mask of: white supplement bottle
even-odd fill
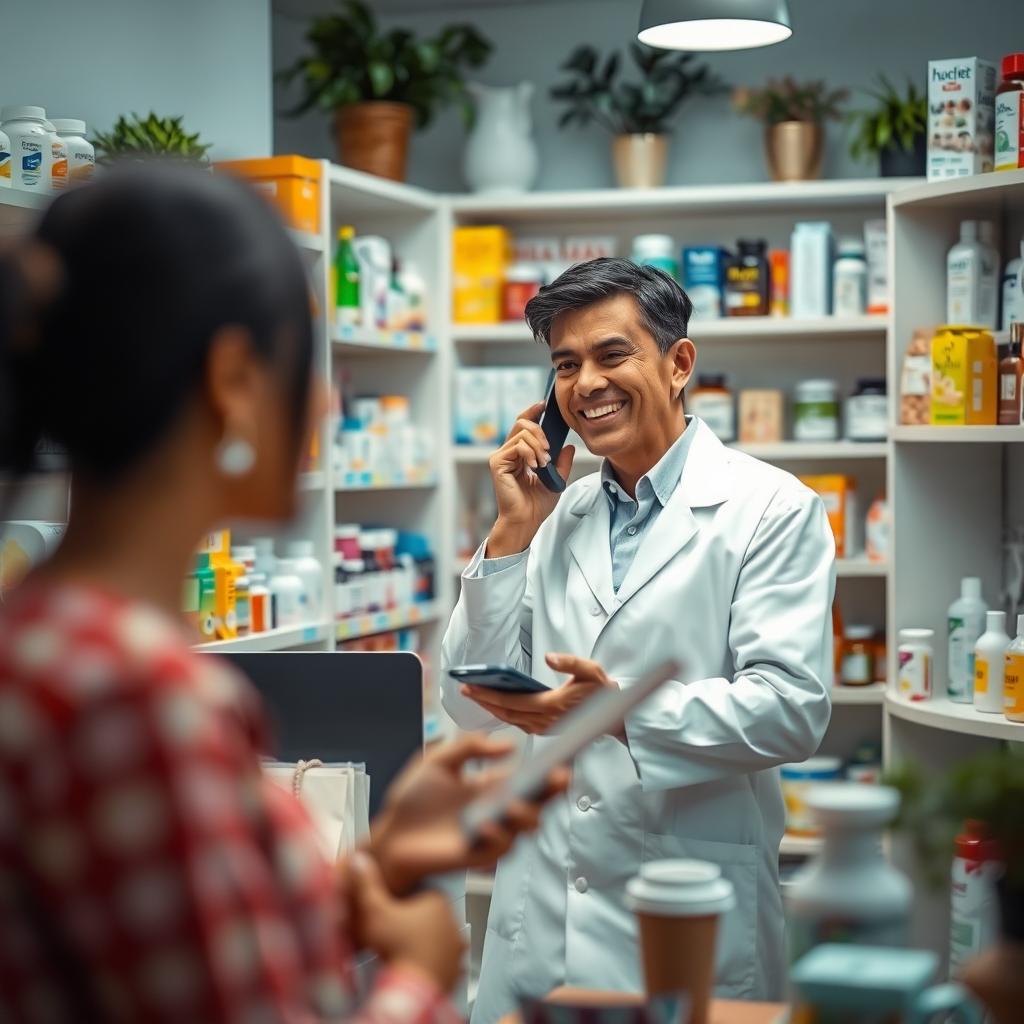
[[[45,121],[45,126],[49,134],[50,154],[50,191],[55,192],[60,192],[66,189],[68,182],[68,148],[66,142],[58,134],[51,121]]]
[[[996,843],[989,838],[982,821],[968,820],[955,841],[955,854],[952,864],[951,883],[950,960],[950,978],[957,979],[965,966],[993,943],[998,935],[998,900],[996,884],[1004,869]]]
[[[286,550],[288,558],[292,563],[294,572],[303,583],[303,595],[304,619],[308,622],[317,621],[321,616],[324,608],[323,591],[324,578],[323,567],[314,554],[314,544],[312,540],[299,540],[288,543]]]
[[[304,625],[304,597],[305,589],[301,578],[297,575],[293,561],[289,559],[279,559],[276,573],[268,585],[272,596],[274,612],[273,616],[275,628],[284,628]]]
[[[11,166],[11,144],[9,136],[0,129],[0,189],[12,187],[11,175],[12,171]]]
[[[932,669],[934,658],[933,648],[934,630],[925,628],[906,628],[899,631],[897,694],[903,699],[914,703],[932,699]]]
[[[947,323],[957,325],[968,325],[995,329],[996,315],[998,276],[998,260],[994,249],[990,244],[992,223],[969,220],[961,222],[959,242],[951,248],[947,257]]]
[[[63,141],[67,148],[68,171],[67,176],[68,184],[72,185],[91,180],[95,166],[95,149],[86,139],[86,124],[84,120],[68,118],[55,119],[52,122],[57,134]]]
[[[1004,656],[1004,712],[1007,719],[1016,722],[1024,722],[1024,613],[1018,615],[1016,637],[1008,647]]]
[[[973,698],[974,676],[974,651],[976,643],[984,631],[987,606],[982,594],[980,577],[968,577],[961,580],[961,596],[949,606],[947,621],[948,654],[947,669],[947,694],[951,701],[961,703],[971,703]]]
[[[1024,239],[1020,244],[1021,256],[1015,257],[1007,263],[1002,276],[1002,330],[1009,331],[1013,322],[1024,322],[1024,277],[1022,273],[1024,269]]]
[[[45,117],[45,109],[37,106],[4,106],[0,112],[0,120],[3,130],[10,140],[11,183],[15,189],[40,193],[49,193],[52,156],[52,144]]]
[[[839,245],[839,254],[833,268],[833,315],[840,317],[856,317],[864,314],[867,308],[868,272],[864,243],[857,239],[842,239]]]
[[[991,611],[987,612],[986,630],[978,640],[975,647],[974,668],[974,694],[973,701],[975,709],[981,712],[1002,714],[1004,709],[1004,657],[1011,640],[1006,631],[1006,615],[1004,611]]]

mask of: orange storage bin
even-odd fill
[[[265,191],[288,225],[296,230],[319,234],[321,229],[320,214],[321,165],[317,161],[294,155],[286,155],[264,158],[218,162],[215,166],[218,171],[236,175],[249,181],[261,191]]]

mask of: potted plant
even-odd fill
[[[311,52],[278,76],[287,83],[302,75],[303,98],[288,114],[295,117],[316,106],[333,113],[339,159],[344,165],[394,180],[404,180],[409,140],[413,124],[424,129],[442,107],[454,102],[461,106],[467,123],[471,123],[473,109],[463,76],[464,69],[481,67],[491,52],[491,44],[469,24],[450,25],[431,38],[418,38],[407,29],[381,30],[368,6],[361,0],[341,0],[339,12],[314,19],[306,37]]]
[[[849,151],[856,160],[869,155],[879,158],[881,176],[924,176],[926,167],[927,96],[909,79],[906,92],[902,95],[885,75],[879,74],[876,88],[863,91],[877,101],[873,109],[853,111],[849,117],[855,128],[855,134]]]
[[[211,146],[200,141],[198,133],[189,134],[183,127],[183,117],[161,117],[152,112],[144,120],[133,112],[130,119],[124,115],[120,116],[109,132],[97,132],[92,140],[99,161],[105,164],[117,159],[137,159],[161,156],[193,161],[204,164],[208,162],[207,153]]]
[[[995,842],[1006,865],[997,885],[1000,925],[999,941],[967,966],[962,979],[990,1009],[995,1024],[1009,1024],[1020,1020],[1020,1007],[1024,1005],[1024,756],[999,748],[959,762],[943,778],[927,777],[914,767],[905,767],[889,774],[885,781],[899,789],[903,797],[900,815],[895,827],[908,833],[927,879],[933,884],[948,883],[954,837],[968,819],[982,823],[987,836]]]
[[[800,84],[788,76],[780,81],[770,80],[765,87],[758,89],[742,87],[734,91],[734,104],[739,113],[752,115],[764,123],[766,158],[771,176],[775,181],[796,181],[820,178],[824,154],[825,124],[827,119],[837,120],[841,117],[840,106],[849,97],[846,88],[829,91],[822,80]]]
[[[596,122],[612,134],[615,172],[620,187],[655,187],[664,183],[667,165],[669,123],[684,101],[693,95],[710,95],[726,91],[726,87],[707,65],[694,64],[695,55],[655,49],[632,42],[628,48],[641,77],[637,82],[619,82],[620,55],[614,52],[602,63],[594,47],[580,45],[561,68],[572,77],[551,89],[551,97],[568,105],[559,121],[559,128],[575,123],[581,126]]]

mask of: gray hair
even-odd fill
[[[581,309],[619,294],[631,294],[637,305],[642,325],[652,336],[662,354],[667,353],[676,341],[687,336],[689,320],[693,309],[692,302],[678,283],[668,274],[654,267],[640,266],[623,258],[600,258],[573,266],[540,291],[526,306],[526,321],[536,339],[550,345],[550,334],[555,319],[562,313]]]

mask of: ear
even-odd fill
[[[672,361],[671,374],[671,385],[673,399],[678,399],[682,394],[684,389],[693,375],[696,364],[696,349],[692,341],[686,337],[677,341],[667,355]]]
[[[210,343],[206,361],[205,384],[206,397],[219,439],[229,436],[246,440],[255,447],[257,441],[259,396],[258,360],[253,350],[249,334],[243,327],[231,326],[220,329]]]

